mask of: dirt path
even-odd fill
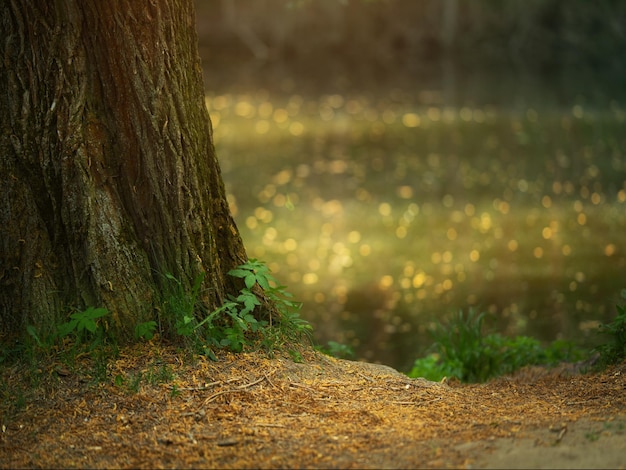
[[[600,468],[617,469],[626,467],[626,420],[622,414],[621,418],[610,417],[606,419],[591,419],[583,418],[556,429],[539,428],[529,433],[527,437],[506,438],[466,444],[462,449],[475,456],[475,467],[519,469],[530,468],[556,468],[581,469]]]
[[[269,359],[261,354],[221,355],[218,362],[188,358],[173,349],[144,344],[121,352],[120,358],[108,364],[107,381],[94,382],[86,372],[73,372],[54,362],[39,374],[43,379],[34,393],[23,392],[28,371],[17,367],[1,371],[6,392],[2,404],[2,429],[0,444],[0,467],[239,468],[410,468],[423,467],[624,468],[626,463],[626,363],[596,375],[569,375],[562,371],[533,370],[482,385],[442,384],[410,379],[385,366],[337,360],[306,350],[303,363],[295,363],[286,356]],[[81,371],[95,371],[89,359],[83,358]],[[16,400],[27,404],[16,410]]]

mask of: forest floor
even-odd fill
[[[599,373],[572,374],[566,366],[550,370],[533,368],[483,384],[435,383],[407,377],[386,366],[334,359],[308,349],[301,350],[302,362],[295,362],[286,354],[268,358],[265,353],[220,354],[216,362],[157,344],[143,344],[121,350],[119,356],[99,365],[88,356],[77,356],[74,369],[50,357],[49,364],[4,366],[1,372],[1,399],[0,468],[342,468],[625,468],[626,457],[626,362]]]

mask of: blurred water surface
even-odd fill
[[[612,319],[624,281],[626,258],[626,105],[619,81],[588,69],[541,76],[507,72],[461,71],[444,64],[425,70],[376,69],[327,63],[303,74],[282,64],[223,67],[206,71],[208,109],[213,123],[215,142],[231,206],[250,256],[267,261],[278,279],[303,303],[302,315],[314,324],[317,342],[336,341],[353,346],[359,358],[383,362],[404,370],[432,343],[427,330],[459,309],[473,308],[491,313],[489,327],[506,335],[530,335],[545,341],[563,338],[585,345],[594,344],[597,324]]]

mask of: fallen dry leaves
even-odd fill
[[[262,353],[232,354],[222,352],[217,363],[202,357],[191,358],[177,349],[152,343],[123,349],[117,359],[109,361],[106,381],[91,381],[88,374],[95,367],[88,357],[81,358],[81,368],[73,371],[52,362],[40,375],[44,377],[35,388],[27,389],[24,367],[14,366],[1,371],[7,390],[24,390],[25,406],[17,409],[9,392],[2,402],[2,432],[0,438],[0,466],[4,468],[32,467],[149,468],[288,468],[299,467],[332,468],[396,468],[472,466],[476,454],[465,450],[463,444],[492,438],[531,435],[534,429],[553,427],[554,444],[563,437],[568,424],[583,418],[605,420],[624,419],[626,411],[626,362],[601,374],[573,375],[561,370],[528,369],[514,376],[478,385],[442,384],[409,378],[385,366],[339,360],[304,349],[302,363],[295,363],[285,354],[270,359]]]

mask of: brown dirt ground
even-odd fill
[[[81,357],[75,372],[54,361],[39,370],[40,383],[25,394],[26,406],[15,407],[16,390],[28,390],[25,366],[12,366],[1,371],[6,393],[1,405],[0,467],[179,468],[418,468],[430,467],[622,468],[626,467],[626,362],[598,374],[579,375],[562,368],[553,370],[531,369],[484,384],[433,383],[420,379],[410,379],[386,366],[333,359],[306,349],[302,351],[304,362],[296,363],[285,354],[271,359],[260,353],[221,354],[216,363],[203,358],[191,358],[173,348],[155,344],[144,344],[122,350],[118,358],[108,362],[108,380],[96,382],[88,374],[95,369],[89,357]],[[132,381],[141,371],[142,381]]]

